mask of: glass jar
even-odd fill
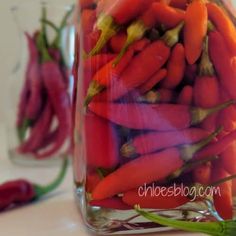
[[[9,86],[8,123],[8,135],[7,139],[10,159],[15,163],[33,166],[53,164],[61,155],[69,154],[71,147],[70,137],[71,131],[71,97],[73,82],[71,73],[71,69],[74,57],[74,27],[72,23],[73,8],[72,4],[53,3],[52,1],[36,2],[38,1],[27,1],[12,7],[11,11],[19,33],[20,51],[15,56],[18,61],[14,69],[9,82]]]
[[[233,5],[228,1],[197,1],[133,1],[126,0],[90,1],[80,1],[78,8],[80,23],[77,28],[76,59],[74,72],[77,82],[75,117],[74,173],[76,198],[83,218],[90,230],[100,234],[150,233],[170,230],[170,228],[152,222],[140,216],[135,209],[137,206],[165,217],[187,221],[221,221],[235,217],[233,200],[235,195],[235,182],[232,175],[236,174],[236,137],[235,132],[236,66],[234,62],[236,53],[236,31]]]

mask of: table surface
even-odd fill
[[[55,192],[38,202],[0,214],[0,234],[6,236],[18,235],[19,236],[55,236],[89,236],[94,235],[88,232],[83,224],[75,204],[73,196],[72,169],[70,168],[65,180],[61,186]],[[8,158],[5,138],[6,134],[4,126],[0,124],[0,183],[10,179],[25,177],[30,179],[35,182],[42,184],[48,183],[56,174],[58,170],[59,166],[47,167],[25,167],[14,164]],[[201,235],[199,234],[191,234],[180,232],[169,232],[165,233],[159,233],[158,235],[175,235],[179,236],[184,235],[186,236],[191,235]],[[151,234],[156,235],[158,234]]]

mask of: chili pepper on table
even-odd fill
[[[207,3],[207,7],[209,18],[213,23],[216,26],[217,32],[218,30],[224,39],[225,44],[226,42],[227,48],[231,54],[236,55],[236,31],[235,26],[227,14],[221,7],[216,4],[211,2],[212,3]]]
[[[199,67],[199,75],[196,77],[194,85],[194,103],[198,106],[202,107],[203,108],[208,108],[214,106],[215,106],[220,103],[220,85],[218,80],[216,77],[214,69],[209,57],[208,50],[208,37],[206,37],[204,42],[203,51]],[[205,120],[201,126],[210,131],[211,131],[215,129],[217,125],[216,120],[217,122],[217,115],[219,114],[213,114]]]
[[[208,19],[207,12],[207,8],[205,3],[204,0],[193,0],[188,6],[186,12],[185,18],[184,39],[184,43],[186,58],[189,64],[193,64],[197,61],[201,54],[203,41],[205,36],[206,36],[207,30],[207,23]]]
[[[112,37],[109,44],[112,51],[112,52],[117,53],[119,53],[122,49],[122,48],[126,41],[127,37],[126,33],[125,32],[121,32],[117,34]]]
[[[184,13],[179,11],[174,11],[176,10],[169,6],[164,2],[154,2],[142,15],[127,28],[127,37],[126,41],[115,62],[115,64],[118,62],[128,48],[133,42],[138,40],[142,38],[147,30],[152,28],[155,24],[160,23],[169,26],[168,28],[173,28],[177,26],[180,22],[184,20]]]
[[[210,162],[208,162],[204,164],[195,168],[192,173],[194,181],[201,184],[206,185],[208,185],[210,183],[211,179],[212,167],[212,163]]]
[[[0,211],[6,210],[9,208],[15,207],[24,204],[26,204],[35,200],[37,200],[41,198],[45,195],[51,192],[57,188],[62,182],[65,176],[68,164],[68,160],[66,157],[64,160],[59,174],[53,182],[46,186],[42,186],[31,182],[27,180],[21,179],[7,182],[1,185],[0,186]]]
[[[184,24],[182,21],[177,27],[171,30],[167,31],[161,39],[152,43],[136,56],[132,60],[129,65],[124,71],[117,82],[113,83],[115,84],[108,89],[109,97],[112,102],[120,98],[126,94],[130,91],[138,87],[144,83],[162,67],[167,61],[169,57],[170,53],[170,49],[178,42],[179,38],[179,34]]]
[[[228,220],[233,218],[233,212],[232,185],[232,180],[227,181],[217,186],[219,190],[218,192],[215,192],[213,196],[214,204],[215,207],[220,216],[225,220]],[[217,162],[217,165],[214,165],[212,179],[214,181],[222,180],[221,179],[229,177],[229,175]]]
[[[193,87],[189,85],[186,85],[181,91],[177,99],[177,103],[179,104],[186,105],[190,105],[188,106],[192,105],[193,101]]]
[[[200,123],[204,120],[210,115],[219,111],[226,108],[234,103],[234,101],[229,101],[212,108],[208,109],[204,109],[196,107],[192,107],[183,105],[169,104],[162,104],[154,105],[134,103],[127,104],[117,103],[112,103],[92,102],[89,106],[89,110],[97,115],[117,124],[131,129],[148,130],[168,131],[173,130],[184,129],[189,127]]]
[[[232,65],[231,60],[232,58],[226,46],[224,39],[220,33],[216,31],[211,31],[209,34],[209,49],[210,57],[212,61],[217,73],[219,77],[220,83],[222,86],[227,92],[232,99],[236,98],[236,84],[235,82],[236,78],[236,74],[235,67]]]
[[[87,114],[85,118],[85,129],[86,151],[86,159],[89,165],[94,167],[101,168],[112,168],[116,166],[119,162],[118,149],[118,141],[115,130],[111,123],[108,121],[92,114]]]
[[[184,192],[178,192],[178,194],[172,195],[170,194],[174,187],[172,186],[171,186],[164,189],[166,191],[157,192],[155,196],[154,192],[153,194],[149,191],[145,192],[141,192],[139,189],[131,190],[127,192],[125,192],[122,198],[122,201],[128,205],[133,207],[138,204],[139,206],[143,208],[158,209],[171,209],[179,207],[189,202],[190,202],[191,199],[184,195]],[[176,188],[179,186],[175,186]]]
[[[192,144],[198,142],[204,138],[206,138],[209,134],[208,132],[202,129],[198,128],[191,128],[187,129],[178,131],[160,132],[152,132],[144,134],[139,135],[135,137],[131,140],[122,146],[120,151],[121,151],[122,156],[129,157],[134,156],[132,155],[138,154],[142,155],[154,152],[155,151],[159,151],[163,149],[181,145],[188,144]]]
[[[160,180],[164,179],[183,166],[185,161],[186,162],[190,161],[195,153],[211,142],[211,140],[221,131],[218,130],[209,136],[198,143],[191,145],[187,145],[177,148],[169,148],[157,153],[146,155],[131,161],[125,164],[103,179],[96,187],[92,193],[93,200],[100,200],[111,197],[117,194],[122,193],[141,186],[146,183],[147,184]],[[143,170],[138,172],[134,170]],[[133,173],[132,175],[129,173]]]
[[[113,36],[119,31],[120,25],[122,25],[129,22],[129,21],[133,19],[143,12],[150,4],[150,0],[110,0],[112,1],[107,1],[106,5],[102,12],[98,18],[96,25],[97,29],[101,31],[101,33],[99,39],[96,44],[94,48],[90,51],[88,56],[91,56],[97,54],[102,49],[109,39]]]
[[[163,88],[172,89],[179,85],[181,82],[183,78],[186,65],[185,60],[185,51],[183,46],[181,43],[177,43],[172,50],[171,55],[167,64],[167,74],[166,78],[162,81],[162,86]]]

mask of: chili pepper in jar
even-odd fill
[[[111,197],[117,194],[125,192],[138,187],[146,183],[147,184],[160,180],[164,179],[183,166],[185,161],[186,162],[190,161],[196,152],[204,147],[212,141],[212,140],[221,130],[219,129],[206,138],[195,144],[191,145],[185,145],[181,147],[177,148],[169,148],[157,153],[152,154],[143,156],[131,161],[124,165],[119,168],[109,175],[104,178],[96,187],[92,194],[92,198],[95,200],[101,200],[106,198]],[[138,172],[134,170],[143,170]],[[135,173],[131,176],[130,173]]]
[[[170,57],[167,64],[167,74],[166,78],[162,81],[162,86],[163,88],[172,89],[176,88],[181,82],[183,78],[186,65],[185,60],[185,51],[183,46],[181,43],[177,43],[172,50]]]
[[[193,87],[189,85],[186,85],[181,91],[177,99],[177,103],[179,104],[186,105],[190,105],[188,106],[192,105],[193,101]]]
[[[224,39],[220,33],[216,31],[209,33],[209,51],[211,59],[219,76],[220,82],[223,88],[225,88],[228,93],[232,99],[233,98],[236,97],[235,90],[236,92],[236,86],[235,82],[236,76],[235,69],[231,62],[232,57],[231,56],[225,44]]]
[[[207,8],[205,3],[204,0],[193,0],[188,6],[186,12],[185,18],[184,39],[184,43],[186,58],[189,64],[193,64],[197,61],[201,54],[202,50],[203,40],[207,33],[207,20],[208,22]]]
[[[208,50],[208,37],[206,37],[204,43],[202,55],[199,67],[199,76],[196,77],[194,85],[194,103],[198,106],[202,107],[203,108],[208,108],[214,106],[215,106],[220,103],[220,85],[218,79],[216,78],[214,69],[209,57]],[[217,124],[216,122],[217,116],[219,114],[213,114],[205,120],[202,125],[205,129],[210,131],[214,130]]]
[[[120,151],[123,157],[130,157],[137,154],[143,155],[145,154],[152,153],[155,151],[159,151],[163,149],[181,145],[188,144],[192,144],[198,142],[204,138],[206,138],[209,134],[208,132],[202,129],[198,128],[191,128],[183,130],[164,132],[151,132],[144,134],[139,135],[135,137],[128,142],[122,145]]]
[[[228,220],[233,218],[233,202],[232,195],[233,197],[232,190],[232,180],[230,180],[222,183],[218,185],[217,184],[218,190],[219,191],[215,191],[213,196],[214,204],[215,207],[220,216],[225,220]],[[214,181],[216,181],[229,177],[229,175],[218,163],[216,164],[215,164],[213,168],[212,179]]]
[[[42,186],[31,182],[27,180],[21,179],[7,182],[1,185],[0,186],[0,211],[6,210],[6,209],[18,206],[19,205],[26,204],[35,200],[37,200],[56,189],[62,182],[65,176],[68,164],[68,159],[66,158],[65,157],[59,174],[55,180],[48,185],[46,186]]]
[[[115,167],[119,163],[118,148],[118,140],[115,129],[110,122],[104,119],[99,117],[92,114],[87,114],[85,118],[85,129],[86,151],[86,159],[89,165],[93,167],[100,168],[111,168]]]
[[[213,23],[224,39],[224,41],[226,44],[230,54],[236,55],[236,31],[235,26],[227,14],[221,7],[214,3],[210,2],[211,3],[207,3],[207,7],[209,18]]]
[[[97,115],[117,124],[128,128],[142,130],[174,131],[187,128],[193,125],[196,125],[200,123],[204,120],[210,115],[228,107],[236,102],[232,101],[229,101],[215,107],[207,109],[203,109],[198,107],[192,107],[183,105],[171,104],[159,104],[155,105],[135,103],[112,103],[106,102],[92,102],[89,106],[89,110]]]

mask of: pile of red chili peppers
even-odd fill
[[[4,183],[0,185],[0,212],[6,210],[21,206],[30,202],[35,201],[41,198],[45,195],[55,190],[62,182],[63,181],[66,174],[68,163],[68,158],[64,158],[60,172],[54,181],[53,181],[49,184],[45,186],[33,183],[27,180],[23,179],[14,180]]]
[[[137,204],[142,208],[167,209],[178,207],[190,201],[191,197],[177,196],[138,196],[138,188],[145,184],[172,188],[174,183],[182,183],[187,186],[198,184],[209,186],[217,181],[222,180],[236,173],[236,44],[236,29],[229,15],[221,5],[206,0],[165,0],[80,0],[81,12],[80,32],[77,36],[76,67],[80,72],[78,92],[79,96],[77,103],[79,109],[86,107],[86,113],[81,115],[79,110],[76,115],[76,128],[78,133],[84,133],[86,149],[85,154],[88,165],[86,187],[91,197],[89,204],[116,209],[128,209]],[[233,203],[232,198],[236,191],[235,181],[229,180],[218,184],[222,194],[214,194],[213,199],[216,210],[223,219],[233,219]],[[78,77],[78,72],[75,68],[75,76]]]
[[[42,27],[32,35],[25,33],[27,41],[29,54],[28,63],[26,71],[24,83],[19,101],[17,121],[17,128],[19,136],[20,145],[16,150],[22,154],[30,154],[39,159],[48,158],[52,156],[61,149],[70,136],[71,130],[71,104],[68,90],[69,82],[69,72],[61,50],[60,41],[62,31],[66,25],[68,17],[71,15],[72,10],[67,13],[63,19],[59,28],[52,22],[47,19],[47,14],[45,6],[42,11],[42,17],[41,21]],[[47,26],[52,27],[55,32],[55,38],[52,43],[47,36]]]

